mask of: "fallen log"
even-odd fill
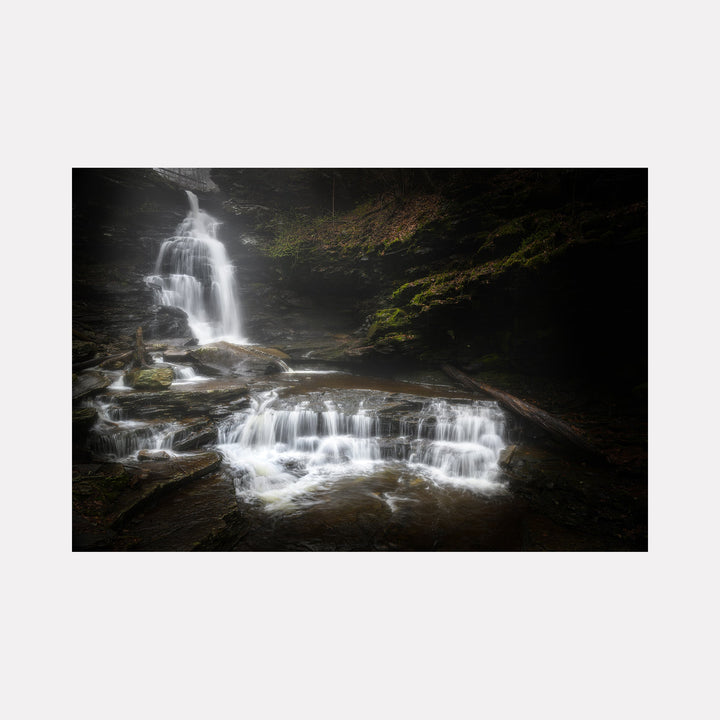
[[[113,355],[97,357],[89,360],[73,364],[72,369],[73,372],[93,367],[109,361],[118,360],[130,360],[134,353],[134,351],[127,351],[122,353]]]
[[[609,462],[607,457],[597,448],[579,431],[543,410],[514,396],[481,382],[474,380],[459,370],[449,365],[443,365],[442,368],[445,373],[469,389],[482,392],[497,400],[503,407],[538,426],[557,439],[570,444],[584,454],[596,460],[605,463]]]

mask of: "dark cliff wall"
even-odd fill
[[[480,361],[526,372],[598,376],[642,384],[647,369],[647,171],[634,169],[426,170],[299,170],[213,171],[213,178],[230,199],[227,208],[244,198],[262,206],[252,210],[258,241],[255,249],[272,263],[279,285],[308,303],[343,307],[361,331],[353,342],[355,355],[379,359],[397,358],[428,363],[447,361],[476,366]]]
[[[184,214],[184,195],[150,170],[120,169],[75,169],[73,173],[73,273],[72,282],[73,330],[107,342],[133,336],[137,327],[147,320],[152,304],[152,293],[146,286],[143,278],[151,272],[160,243],[169,236]]]

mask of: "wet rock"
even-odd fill
[[[198,373],[213,376],[228,375],[237,376],[266,374],[282,371],[284,362],[290,358],[280,351],[272,348],[264,348],[255,346],[245,347],[223,341],[202,346],[187,353]]]
[[[191,456],[176,457],[166,460],[158,460],[150,462],[127,463],[124,468],[131,478],[131,489],[121,496],[111,514],[110,526],[115,529],[121,527],[132,517],[152,505],[168,493],[179,488],[193,480],[212,472],[220,466],[221,456],[216,452],[206,452]]]
[[[86,407],[73,408],[72,421],[72,452],[73,462],[83,462],[89,458],[89,453],[87,446],[89,432],[97,420],[98,414],[96,408]]]
[[[115,401],[128,416],[140,418],[159,418],[194,417],[206,415],[221,417],[247,404],[247,384],[236,384],[231,387],[188,390],[171,390],[160,392],[129,392],[116,396]]]
[[[153,461],[162,461],[170,459],[172,456],[167,452],[163,450],[149,450],[145,449],[138,452],[138,459],[140,462]]]
[[[147,323],[143,325],[143,333],[146,338],[164,338],[189,337],[191,333],[188,323],[188,317],[186,312],[179,307],[169,306],[160,306],[154,310],[151,318]]]
[[[189,351],[185,350],[180,350],[175,348],[166,350],[163,354],[163,357],[165,361],[173,363],[186,364],[192,364],[192,357]]]
[[[140,390],[159,390],[168,389],[171,385],[174,378],[174,374],[171,368],[157,367],[151,368],[138,368],[130,370],[124,374],[124,381],[127,386]]]
[[[216,427],[206,420],[203,420],[189,424],[179,431],[175,433],[173,444],[173,449],[182,452],[201,449],[204,446],[218,442],[217,441],[218,436]]]
[[[72,470],[73,545],[73,549],[100,549],[108,541],[106,516],[118,499],[130,486],[131,477],[119,463],[94,463],[92,464],[74,464]]]
[[[102,373],[94,371],[85,371],[73,376],[72,391],[72,397],[73,401],[98,393],[108,387],[113,381]]]
[[[511,469],[514,457],[516,453],[517,449],[517,445],[510,445],[501,451],[498,461],[498,465],[502,468],[507,470]]]

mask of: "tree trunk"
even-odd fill
[[[459,382],[469,389],[482,392],[497,400],[503,407],[540,427],[555,438],[571,445],[593,459],[606,463],[608,458],[601,452],[579,431],[543,410],[514,396],[472,379],[457,369],[449,365],[443,365],[442,369],[452,378]]]
[[[138,327],[136,333],[136,343],[135,354],[133,360],[133,366],[140,368],[147,367],[146,354],[145,345],[143,339],[142,327]]]

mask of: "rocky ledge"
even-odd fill
[[[239,345],[224,341],[220,341],[189,349],[185,347],[169,346],[163,351],[163,359],[168,362],[190,365],[200,374],[210,377],[249,377],[283,372],[288,369],[286,362],[290,360],[289,356],[279,349],[252,345]]]
[[[115,545],[119,533],[128,521],[154,506],[161,498],[196,480],[217,470],[221,462],[221,457],[216,451],[142,459],[136,461],[120,463],[100,463],[77,465],[73,467],[73,550],[96,550],[109,549]]]

